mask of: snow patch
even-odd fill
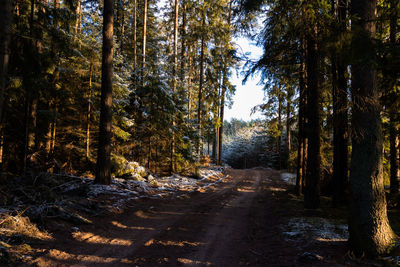
[[[287,184],[294,185],[296,184],[296,174],[292,173],[288,173],[285,172],[281,173],[281,179],[285,181]]]
[[[315,217],[299,217],[295,218],[291,218],[286,226],[282,227],[284,231],[283,233],[286,238],[290,240],[301,238],[308,238],[311,234],[311,237],[317,240],[322,241],[346,241],[348,238],[348,229],[347,225],[337,222],[328,220],[323,218]]]

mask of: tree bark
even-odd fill
[[[77,4],[75,12],[76,18],[75,17],[74,34],[73,41],[75,42],[77,39],[78,32],[80,27],[80,20],[81,8],[81,4],[80,0],[76,2],[78,3]]]
[[[144,0],[144,9],[143,28],[143,35],[142,54],[142,85],[144,88],[145,82],[146,71],[145,73],[146,66],[146,47],[147,29],[147,9],[148,1],[146,0]]]
[[[307,88],[309,92],[308,97],[308,134],[307,132],[308,138],[307,165],[305,181],[304,204],[306,208],[315,209],[319,207],[320,201],[320,166],[321,162],[320,145],[320,107],[319,103],[320,99],[320,90],[318,82],[318,78],[319,68],[318,69],[319,59],[318,50],[316,36],[317,38],[317,30],[315,25],[312,31],[307,34],[307,54],[306,59],[307,81]]]
[[[221,165],[222,163],[222,153],[223,137],[224,117],[225,98],[226,90],[226,84],[227,80],[226,75],[226,70],[224,66],[223,74],[223,78],[221,94],[221,99],[219,115],[220,121],[220,126],[218,130],[218,137],[217,135],[218,141],[218,150],[217,165]]]
[[[103,23],[103,36],[102,59],[102,74],[101,97],[100,123],[99,132],[98,150],[96,174],[95,182],[102,184],[110,184],[111,180],[111,162],[110,158],[111,152],[112,126],[112,94],[113,62],[113,0],[104,0]]]
[[[334,206],[339,206],[345,204],[346,200],[346,190],[348,183],[348,104],[346,71],[347,67],[344,57],[340,56],[332,56],[333,74],[333,136],[333,177],[334,187],[333,202]],[[343,34],[346,30],[346,20],[347,0],[339,0],[338,5],[338,22],[340,26],[340,30]]]
[[[306,99],[306,81],[305,74],[306,70],[304,60],[304,56],[302,56],[300,67],[299,78],[299,101],[298,124],[298,140],[297,163],[297,170],[295,190],[296,194],[299,195],[303,194],[303,187],[305,176],[305,168],[304,164],[305,158],[304,159],[305,149],[305,133],[304,129],[306,112],[305,113]]]
[[[182,17],[181,44],[181,55],[180,59],[181,61],[181,65],[180,74],[181,82],[184,82],[185,76],[185,67],[186,59],[185,61],[186,45],[186,39],[185,41],[186,33],[186,0],[182,0],[182,3],[183,9],[181,13],[182,13]]]
[[[227,80],[227,69],[225,64],[224,63],[223,71],[222,88],[221,92],[221,96],[220,111],[219,110],[220,116],[220,126],[218,132],[218,152],[217,165],[221,165],[222,163],[222,151],[223,139],[224,119],[224,115],[225,99]],[[232,5],[233,1],[229,1],[228,22],[229,34],[231,31],[231,23]],[[226,58],[229,55],[225,54]]]
[[[11,47],[10,46],[12,30],[12,0],[0,0],[0,25],[2,25],[0,28],[0,121],[2,121],[4,100],[4,94],[6,90],[7,85],[9,60]]]
[[[202,25],[201,30],[202,28],[201,41],[200,62],[199,86],[198,97],[198,110],[197,114],[198,124],[198,143],[197,152],[199,160],[202,154],[202,109],[203,101],[202,97],[204,69],[204,60],[205,38],[205,33],[204,35],[205,27],[205,12],[203,9],[202,16]]]
[[[137,87],[137,0],[134,0],[134,14],[133,23],[134,27],[133,32],[133,61],[134,59],[133,65],[134,75],[133,79],[134,87],[134,91],[136,91]]]
[[[173,72],[173,93],[175,94],[177,87],[177,76],[178,58],[177,60],[178,52],[178,19],[179,1],[175,0],[174,13],[174,45],[173,49],[174,53]],[[170,171],[171,173],[175,172],[175,142],[176,144],[175,128],[176,124],[175,120],[175,116],[173,113],[172,132],[171,152],[170,159]]]
[[[378,92],[376,81],[377,75],[372,62],[376,58],[375,54],[374,41],[376,30],[376,0],[351,0],[351,16],[355,18],[352,23],[354,61],[352,65],[352,82],[351,86],[352,96],[352,153],[350,179],[350,185],[351,197],[349,223],[349,241],[351,248],[355,253],[373,256],[384,253],[393,243],[395,236],[389,224],[382,171],[382,133]]]
[[[90,129],[91,111],[92,93],[92,69],[93,67],[91,63],[89,71],[89,93],[88,100],[87,115],[87,119],[86,138],[86,157],[89,158],[90,158]]]
[[[292,89],[288,88],[287,102],[286,109],[286,137],[285,148],[286,152],[284,168],[287,169],[289,165],[289,160],[291,149],[291,121],[290,117],[291,115],[291,98],[292,96],[290,90]]]
[[[278,90],[278,128],[279,134],[277,142],[277,148],[279,161],[278,164],[278,169],[281,170],[282,168],[282,151],[281,147],[282,141],[282,129],[283,131],[282,122],[282,104],[281,87],[279,87]]]

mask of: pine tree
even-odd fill
[[[113,74],[113,11],[113,0],[104,0],[103,19],[103,37],[102,60],[102,80],[101,103],[100,123],[97,161],[96,176],[95,182],[103,184],[110,184],[111,180],[111,163],[110,159],[111,153],[112,123],[112,90],[113,82],[112,84]]]
[[[351,7],[351,16],[358,18],[352,22],[353,44],[352,44],[354,56],[352,67],[352,82],[351,86],[352,96],[352,131],[353,129],[350,181],[351,198],[349,226],[349,241],[352,249],[361,255],[363,253],[374,256],[380,254],[385,253],[394,240],[395,236],[389,224],[386,208],[386,203],[382,172],[382,134],[380,112],[376,79],[376,69],[374,68],[375,50],[373,42],[376,32],[376,0],[352,0]]]

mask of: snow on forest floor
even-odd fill
[[[201,167],[199,171],[200,178],[196,179],[175,174],[171,176],[159,178],[155,177],[137,163],[131,163],[132,175],[126,179],[118,178],[113,178],[110,185],[103,185],[95,184],[93,178],[79,177],[67,174],[39,173],[36,177],[17,177],[12,180],[10,187],[14,195],[9,204],[0,208],[0,263],[4,256],[14,249],[14,236],[22,236],[18,242],[24,244],[26,238],[51,239],[50,235],[36,227],[37,222],[42,224],[50,220],[61,220],[75,225],[84,224],[92,224],[91,216],[97,216],[106,212],[119,212],[131,205],[135,205],[134,201],[143,198],[157,199],[167,197],[182,197],[191,192],[202,191],[211,185],[221,182],[224,177],[223,173],[225,168],[217,166]]]
[[[341,222],[319,217],[294,217],[289,220],[286,225],[282,225],[283,234],[286,240],[290,241],[294,241],[300,239],[306,239],[311,238],[318,241],[346,241],[348,238],[348,227]],[[280,175],[281,179],[286,183],[290,185],[296,185],[296,174],[294,173],[282,172]]]
[[[216,166],[212,166],[208,167],[204,167],[200,169],[200,179],[186,177],[176,174],[166,177],[156,178],[151,175],[148,176],[146,180],[142,181],[128,180],[130,179],[113,178],[111,185],[90,184],[88,195],[90,197],[97,197],[103,194],[108,196],[112,202],[112,200],[116,200],[112,207],[117,207],[124,204],[125,202],[141,198],[161,198],[165,196],[172,196],[176,193],[188,193],[201,190],[221,181],[223,177],[223,173],[224,167]]]
[[[283,229],[283,234],[287,240],[294,240],[298,239],[311,238],[315,240],[322,241],[346,241],[348,238],[348,229],[347,225],[341,223],[336,221],[328,220],[324,218],[316,217],[296,217],[290,219],[286,225],[282,227]]]
[[[295,185],[296,181],[296,175],[297,174],[293,173],[282,172],[281,175],[281,179],[285,181],[287,183],[291,185]]]

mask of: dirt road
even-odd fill
[[[149,200],[143,201],[125,213],[96,220],[95,225],[86,226],[68,231],[61,230],[54,233],[55,241],[42,245],[43,253],[28,264],[43,266],[145,266],[166,265],[170,266],[191,265],[234,266],[242,265],[255,266],[290,266],[297,265],[299,247],[284,241],[282,237],[281,221],[287,211],[276,206],[275,193],[282,191],[285,184],[280,180],[278,172],[264,169],[252,169],[250,170],[228,170],[226,177],[222,182],[210,187],[205,192],[198,192],[179,199]]]

